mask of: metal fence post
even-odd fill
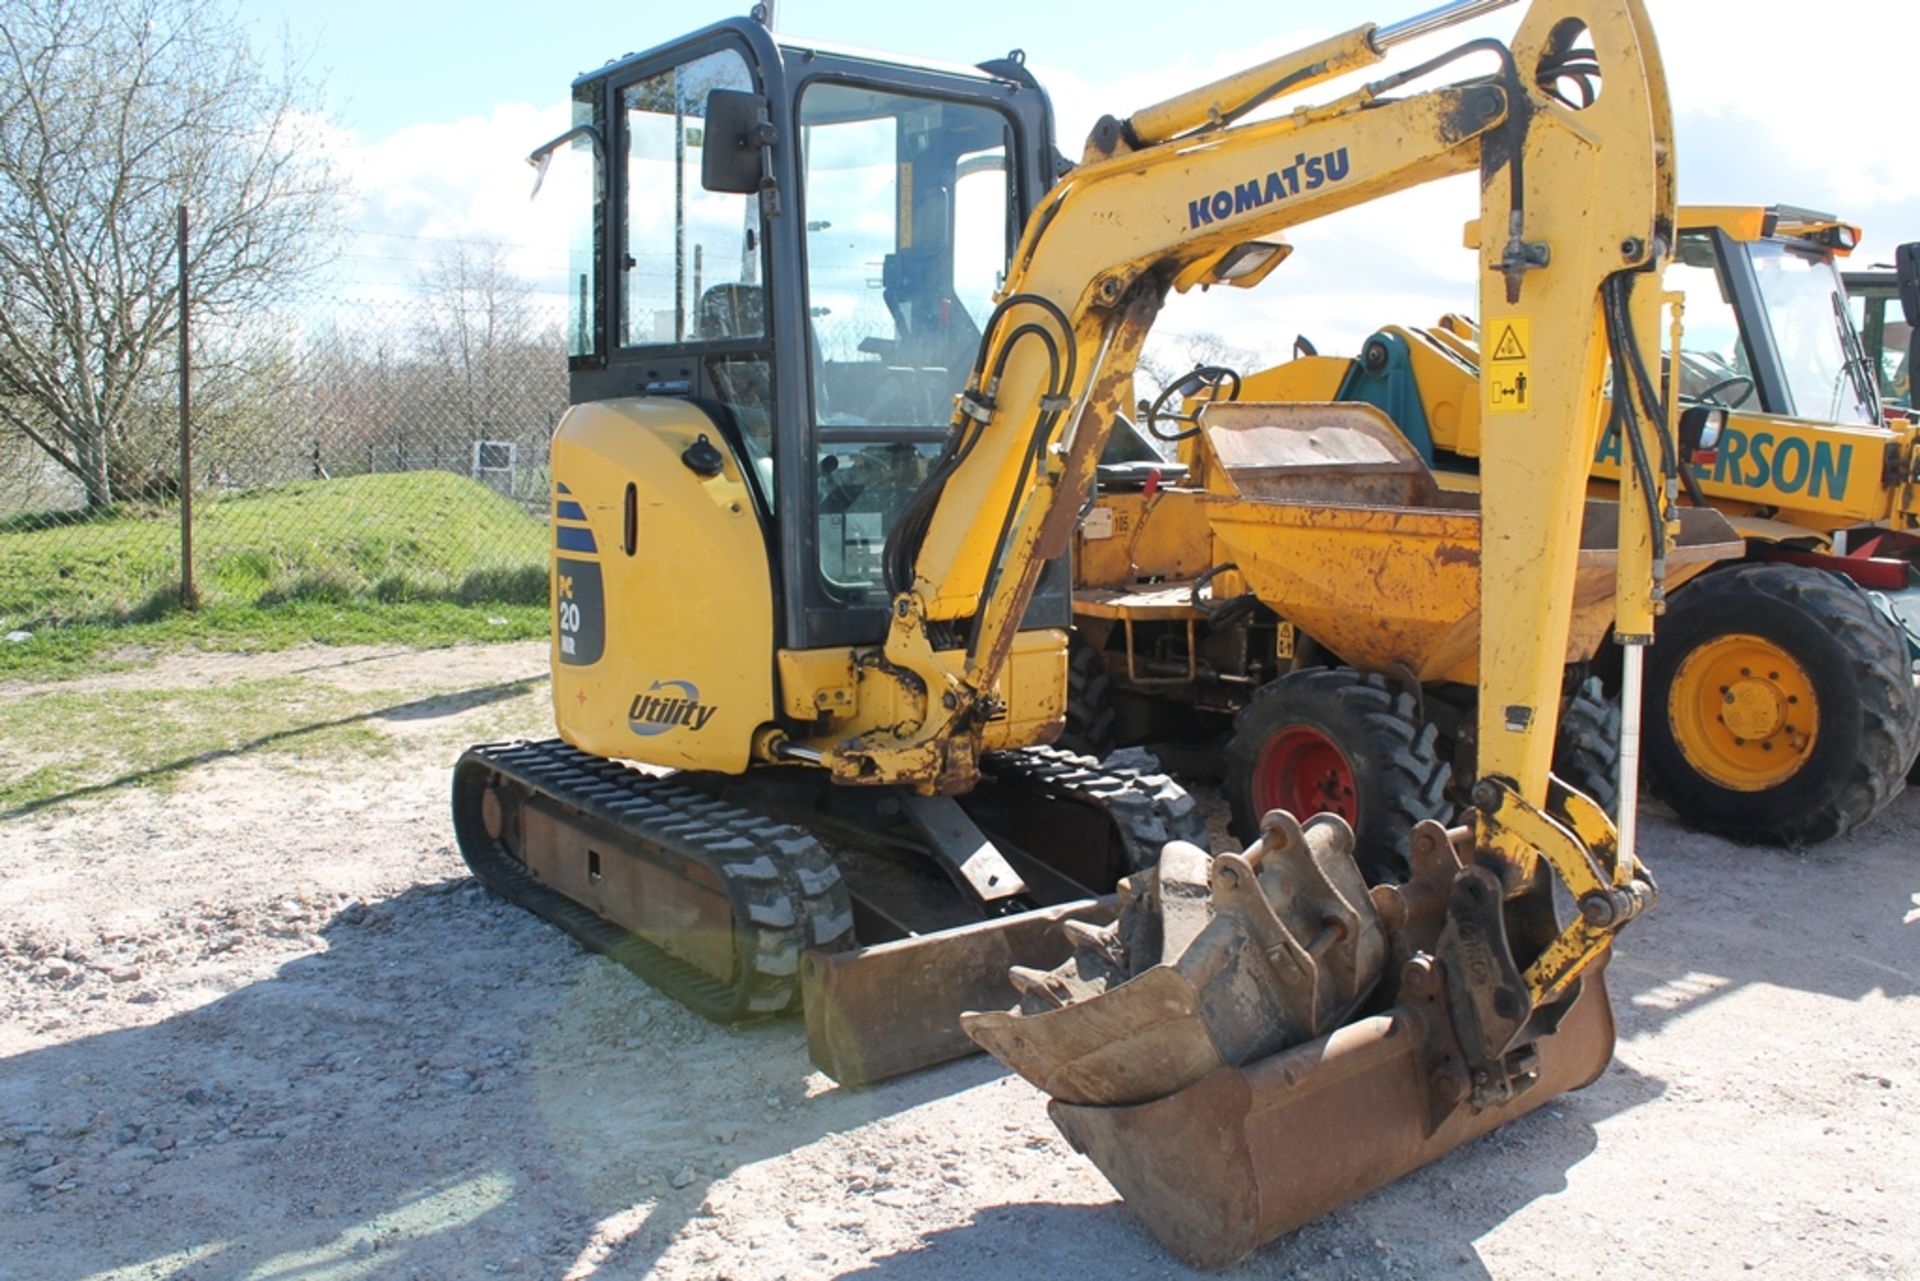
[[[177,246],[179,314],[179,421],[181,541],[181,604],[191,610],[199,603],[194,577],[193,532],[193,483],[192,479],[189,316],[188,207],[183,201],[178,210]]]

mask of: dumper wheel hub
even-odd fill
[[[1795,659],[1773,642],[1752,634],[1727,634],[1700,646],[1683,660],[1670,687],[1668,711],[1678,746],[1694,768],[1724,788],[1757,792],[1774,786],[1795,774],[1808,758],[1818,735],[1817,701],[1811,677]]]
[[[1274,736],[1263,749],[1256,773],[1256,794],[1260,811],[1280,809],[1302,816],[1326,811],[1338,815],[1351,825],[1358,822],[1357,785],[1352,764],[1336,744],[1325,734],[1309,726],[1291,726]]]
[[[1781,690],[1766,680],[1743,679],[1734,682],[1722,697],[1724,705],[1723,721],[1734,734],[1748,738],[1763,739],[1779,732],[1788,723],[1786,714],[1788,705]]]

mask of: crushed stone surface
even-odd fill
[[[1096,1170],[1057,1135],[1038,1092],[981,1056],[858,1092],[812,1072],[796,1019],[732,1030],[709,1025],[467,878],[447,822],[447,773],[463,733],[497,733],[497,706],[448,697],[393,724],[394,750],[325,770],[243,753],[192,769],[169,790],[126,787],[0,819],[0,1279],[321,1278],[1009,1278],[1084,1271],[1110,1278],[1192,1277],[1137,1225]],[[1661,878],[1663,902],[1628,932],[1608,973],[1621,1043],[1602,1079],[1256,1253],[1227,1277],[1920,1277],[1920,797],[1906,795],[1863,832],[1805,853],[1738,847],[1645,813],[1642,851]],[[110,677],[116,689],[308,672],[368,689],[490,687],[540,671],[543,645],[416,652],[311,650],[187,659]],[[517,732],[546,732],[537,698]]]

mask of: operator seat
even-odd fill
[[[761,337],[765,335],[765,292],[763,286],[743,283],[724,283],[708,287],[703,293],[696,308],[695,337],[701,340],[719,340],[740,337]]]

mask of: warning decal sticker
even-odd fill
[[[1505,317],[1491,320],[1487,332],[1493,337],[1484,374],[1487,391],[1489,413],[1525,412],[1530,406],[1530,321],[1523,317]]]

